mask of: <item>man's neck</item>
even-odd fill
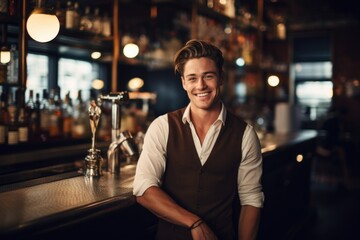
[[[194,126],[201,143],[202,143],[204,139],[207,132],[211,126],[218,118],[221,111],[222,104],[220,102],[212,109],[210,110],[196,109],[195,112],[193,108],[192,110],[190,105],[190,118]]]

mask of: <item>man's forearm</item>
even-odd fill
[[[138,203],[146,208],[160,218],[175,224],[180,225],[186,227],[190,227],[195,221],[199,219],[199,217],[183,208],[180,206],[161,189],[158,187],[151,187],[146,190],[142,196],[137,196],[136,198]]]
[[[248,205],[243,205],[241,208],[238,230],[238,239],[241,240],[255,240],[257,235],[260,218],[260,214],[261,210],[262,209]]]

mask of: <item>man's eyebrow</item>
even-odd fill
[[[217,72],[215,71],[207,71],[209,72],[204,72],[203,75],[206,74],[210,74],[208,73],[213,74],[217,74]]]
[[[185,75],[185,77],[196,76],[196,74],[192,73],[191,74]]]
[[[216,76],[217,72],[215,71],[209,71],[202,73],[201,76],[208,74],[215,74]],[[192,77],[197,75],[194,73],[190,73],[192,74],[185,75],[185,77]]]

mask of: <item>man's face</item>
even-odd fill
[[[208,58],[202,57],[204,58],[197,58],[188,60],[184,67],[184,74],[182,77],[182,84],[184,89],[187,93],[193,107],[204,110],[210,110],[219,102],[220,88],[223,83],[222,79],[216,66],[214,61]]]

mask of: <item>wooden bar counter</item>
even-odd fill
[[[62,239],[66,237],[80,237],[86,239],[110,237],[117,237],[117,239],[152,239],[157,219],[149,212],[137,204],[132,194],[132,186],[136,163],[122,165],[120,176],[104,172],[100,178],[85,178],[80,170],[63,173],[0,186],[0,239]],[[265,203],[260,226],[259,239],[270,239],[269,236],[283,238],[292,233],[294,227],[292,223],[297,223],[308,207],[310,172],[312,155],[316,145],[317,131],[300,131],[295,133],[286,135],[268,134],[261,140],[264,163],[263,183],[265,198]]]

